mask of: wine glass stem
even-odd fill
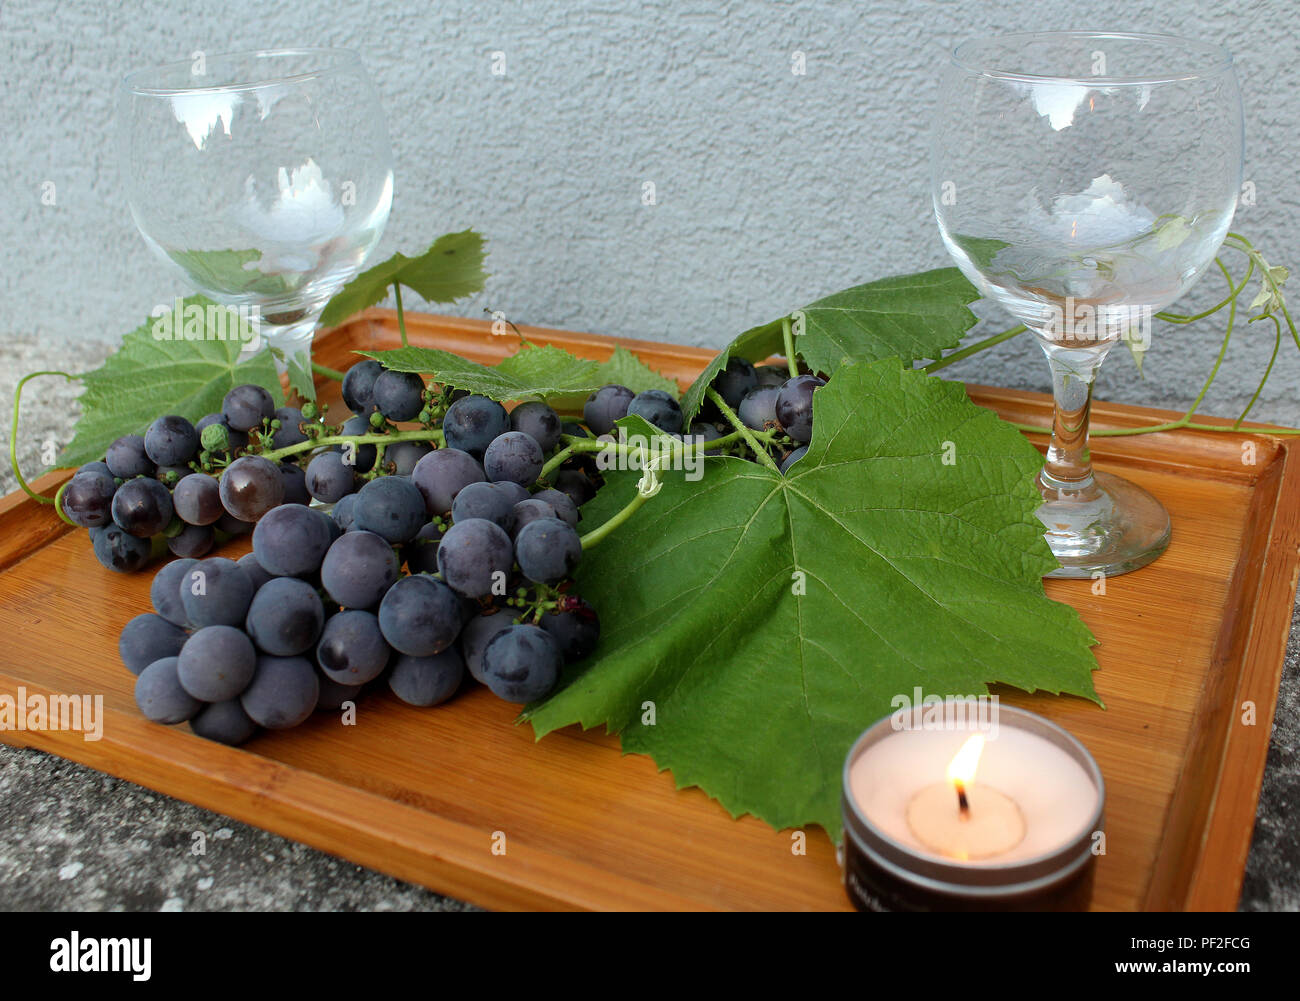
[[[282,373],[295,358],[299,367],[304,367],[310,372],[310,348],[320,313],[320,309],[264,313],[260,331],[265,342],[278,352],[277,367]]]
[[[1039,481],[1044,492],[1077,494],[1083,496],[1097,492],[1093,477],[1088,441],[1090,410],[1095,377],[1109,347],[1070,348],[1040,340],[1052,372],[1054,411],[1052,435]]]

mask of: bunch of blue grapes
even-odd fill
[[[712,385],[724,402],[747,428],[757,431],[779,431],[783,436],[776,441],[780,471],[784,474],[807,453],[813,426],[813,397],[815,390],[826,384],[825,380],[813,374],[807,373],[791,376],[787,370],[767,365],[756,366],[742,358],[732,357],[714,379]],[[719,434],[715,422],[722,416],[710,400],[703,409],[705,416],[698,425],[701,432]]]
[[[136,701],[147,719],[166,724],[188,722],[196,734],[230,744],[243,743],[260,730],[302,725],[316,710],[337,710],[378,686],[413,706],[436,706],[449,700],[469,678],[511,703],[530,703],[553,692],[565,663],[591,655],[601,631],[595,609],[574,592],[571,577],[582,557],[578,511],[598,485],[576,461],[539,484],[544,464],[562,445],[563,421],[542,402],[524,402],[510,411],[486,397],[426,387],[422,379],[365,361],[350,368],[343,382],[343,399],[353,413],[340,433],[373,440],[304,448],[301,490],[283,490],[283,464],[230,450],[215,473],[191,470],[214,481],[217,518],[234,517],[252,531],[252,552],[235,561],[199,552],[168,563],[156,573],[150,590],[154,610],[128,621],[118,644],[123,663],[137,676]],[[440,423],[446,446],[409,438],[381,441],[398,422]],[[303,441],[334,434],[313,425],[314,411],[293,425]]]

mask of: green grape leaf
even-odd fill
[[[735,815],[752,813],[780,830],[815,823],[840,838],[840,776],[846,752],[865,727],[891,712],[899,694],[980,695],[993,683],[1095,699],[1093,637],[1073,609],[1046,599],[1040,577],[1056,566],[1034,513],[1041,500],[1032,480],[1042,458],[1014,428],[968,400],[962,385],[922,375],[892,360],[842,366],[814,398],[814,435],[807,455],[784,477],[759,464],[732,457],[708,458],[698,483],[676,473],[661,473],[662,489],[600,545],[584,553],[574,589],[599,609],[603,635],[590,658],[567,667],[557,692],[524,712],[539,737],[574,722],[588,728],[601,724],[620,735],[624,752],[646,754],[674,773],[678,787],[699,786]],[[584,510],[584,526],[600,525],[632,499],[639,473],[609,471],[606,485]],[[655,705],[654,726],[644,723],[647,702]]]
[[[60,466],[75,466],[102,457],[108,444],[123,434],[142,433],[158,415],[177,414],[193,421],[220,409],[225,395],[235,384],[252,383],[266,387],[277,399],[282,396],[281,385],[269,349],[241,357],[242,340],[230,335],[238,321],[235,313],[199,295],[182,299],[182,318],[172,314],[150,319],[124,337],[122,346],[97,369],[80,376],[85,388],[79,399],[82,410],[73,439],[59,456]]]
[[[285,364],[285,368],[291,388],[295,391],[305,400],[315,400],[315,385],[311,365],[310,346],[306,352],[296,352],[288,357]]]
[[[687,390],[682,399],[681,404],[686,426],[698,414],[704,402],[706,392],[716,375],[724,369],[729,359],[733,357],[743,358],[752,362],[759,362],[783,349],[783,320],[776,320],[746,331],[738,336],[711,361]]]
[[[676,399],[681,389],[675,381],[650,368],[631,352],[619,345],[610,358],[598,365],[595,375],[596,388],[608,384],[623,385],[637,393],[654,389],[666,391]],[[546,402],[560,413],[580,413],[589,391],[546,396]]]
[[[358,353],[377,360],[387,368],[407,372],[416,372],[430,376],[433,381],[501,401],[552,396],[567,393],[587,393],[601,385],[597,375],[598,362],[579,358],[560,348],[525,343],[520,350],[494,366],[487,366],[438,349],[407,347],[390,350]]]
[[[330,300],[321,316],[322,326],[334,326],[383,299],[389,292],[393,283],[398,282],[412,289],[428,302],[448,303],[480,291],[487,277],[482,267],[485,256],[483,237],[472,229],[439,237],[425,252],[414,258],[398,253],[355,277]]]

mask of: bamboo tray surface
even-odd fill
[[[342,726],[335,714],[319,714],[295,731],[262,734],[241,749],[227,748],[144,720],[133,703],[133,678],[120,663],[115,643],[123,623],[149,607],[150,572],[123,577],[100,568],[82,531],[71,531],[46,507],[14,493],[0,503],[0,692],[103,694],[104,738],[94,743],[68,732],[1,732],[0,739],[47,750],[444,893],[492,908],[846,909],[833,845],[820,830],[809,831],[805,855],[792,852],[792,832],[775,832],[751,816],[735,820],[698,789],[681,790],[645,756],[622,755],[616,737],[572,727],[534,743],[530,727],[513,725],[515,709],[474,685],[437,710],[409,708],[384,691],[362,699],[355,728]],[[1147,569],[1106,581],[1103,595],[1088,581],[1047,581],[1048,595],[1076,606],[1099,640],[1096,685],[1107,711],[1080,700],[999,690],[1008,703],[1034,709],[1068,728],[1095,754],[1107,783],[1106,853],[1098,862],[1094,909],[1234,909],[1248,850],[1294,599],[1300,537],[1299,473],[1288,442],[1263,434],[1240,436],[1184,432],[1094,440],[1097,465],[1118,470],[1160,496],[1173,517],[1173,540],[1165,556]],[[523,327],[527,339],[602,360],[620,343],[685,386],[710,358],[708,350]],[[491,335],[487,321],[407,314],[410,343],[440,347],[489,363],[514,352],[518,337]],[[399,345],[392,311],[372,309],[317,340],[317,360],[336,369],[351,364],[351,352]],[[972,399],[1019,423],[1049,422],[1051,400],[1037,394],[972,386]],[[1134,426],[1171,418],[1165,411],[1098,404],[1094,426]],[[341,409],[337,383],[322,383],[322,400]],[[48,494],[69,474],[59,471],[35,484]],[[235,558],[249,549],[247,538],[230,542],[221,553]],[[1242,722],[1246,702],[1254,704],[1253,726]]]

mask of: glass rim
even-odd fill
[[[977,36],[964,41],[951,50],[950,59],[953,64],[966,71],[993,79],[1032,83],[1050,82],[1091,86],[1136,86],[1162,84],[1209,78],[1231,70],[1233,66],[1232,54],[1224,45],[1156,32],[1066,31],[1018,32]],[[1065,76],[1050,74],[1038,74],[998,69],[981,60],[971,58],[971,49],[988,43],[1031,39],[1116,40],[1142,42],[1172,50],[1182,50],[1196,66],[1184,72],[1156,73],[1133,76],[1115,75]]]
[[[206,61],[274,59],[293,56],[320,57],[321,65],[317,68],[295,73],[269,73],[264,77],[227,84],[198,84],[190,86],[152,85],[145,82],[150,78],[164,78],[168,72],[193,65],[193,58],[173,61],[128,72],[121,79],[121,88],[135,95],[151,97],[167,97],[179,95],[249,91],[271,86],[300,83],[353,69],[361,65],[359,53],[353,49],[330,47],[287,47],[281,48],[240,50],[203,56]]]

